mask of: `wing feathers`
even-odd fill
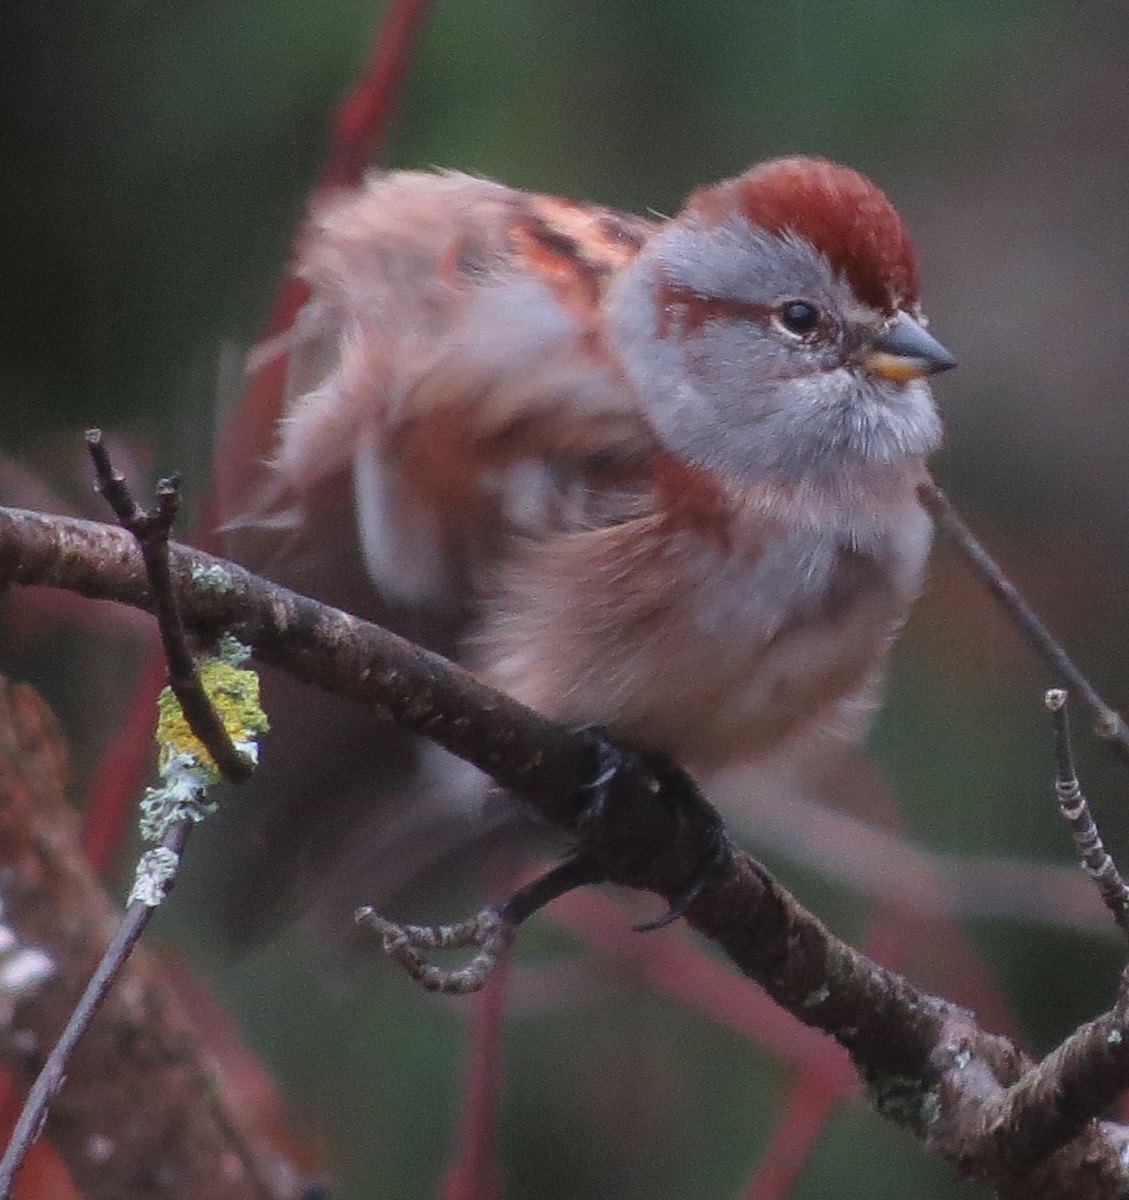
[[[575,508],[577,487],[616,464],[635,464],[652,450],[651,434],[633,395],[603,347],[598,328],[600,296],[609,276],[635,253],[652,227],[642,219],[528,194],[460,174],[393,173],[371,177],[362,190],[331,201],[314,214],[299,247],[298,270],[313,292],[293,331],[264,351],[289,353],[288,398],[268,491],[254,501],[247,523],[267,524],[277,512],[303,508],[303,497],[344,468],[353,471],[357,514],[370,570],[380,586],[400,598],[417,599],[443,584],[443,561],[492,547],[509,527],[535,532]]]

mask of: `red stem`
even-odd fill
[[[817,1142],[843,1094],[853,1083],[853,1071],[844,1059],[821,1070],[806,1070],[794,1083],[744,1194],[745,1200],[784,1200],[790,1193],[813,1147]]]
[[[390,0],[360,77],[339,104],[331,121],[329,156],[311,192],[311,203],[321,192],[358,183],[368,160],[380,154],[386,140],[391,111],[408,71],[415,38],[430,7],[432,0]],[[148,760],[156,691],[164,681],[164,663],[155,652],[148,657],[122,728],[102,756],[85,821],[84,844],[93,866],[105,866],[114,845],[119,844]],[[225,501],[241,485],[248,463],[260,463],[268,454],[281,410],[287,366],[285,355],[280,355],[256,373],[217,442],[224,450],[217,460],[211,495],[202,507],[200,523],[193,540],[203,548],[215,549],[216,513],[233,510]],[[264,339],[287,331],[308,295],[304,284],[287,273],[279,285],[268,313]]]
[[[509,959],[499,964],[479,997],[474,1021],[468,1036],[468,1056],[466,1082],[460,1114],[456,1159],[447,1172],[440,1188],[440,1200],[495,1200],[501,1193],[501,1174],[496,1150],[495,1117],[501,1081],[501,1033],[508,989]]]
[[[355,186],[368,163],[382,154],[390,121],[390,113],[401,92],[410,64],[415,39],[432,4],[432,0],[390,0],[371,52],[358,82],[339,104],[331,122],[331,142],[329,158],[316,188],[321,189]]]
[[[367,165],[383,153],[394,105],[406,78],[415,41],[433,0],[390,0],[359,79],[339,103],[330,122],[329,153],[320,175],[312,187],[307,208],[325,193],[358,185]],[[262,462],[272,446],[284,396],[288,355],[280,352],[251,376],[240,402],[221,432],[212,494],[204,509],[196,543],[203,549],[218,550],[211,537],[219,513],[237,511],[239,506],[231,502],[245,483],[246,464]],[[309,295],[306,283],[285,273],[275,293],[260,341],[267,341],[289,330]]]
[[[88,862],[98,874],[110,867],[112,851],[121,844],[123,831],[136,798],[138,783],[151,763],[152,739],[156,716],[156,696],[165,683],[166,669],[154,633],[150,638],[151,646],[134,686],[128,710],[120,728],[102,752],[83,817],[82,846]]]

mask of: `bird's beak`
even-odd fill
[[[862,356],[866,371],[890,380],[902,382],[948,370],[957,365],[954,356],[916,320],[904,312],[899,312],[891,325],[872,340]]]

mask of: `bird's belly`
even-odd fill
[[[759,757],[799,733],[818,726],[845,736],[858,732],[871,693],[880,678],[889,645],[904,614],[880,598],[866,597],[836,621],[805,623],[751,649],[741,647],[741,631],[734,628],[732,640],[697,639],[691,655],[672,663],[672,687],[660,698],[653,696],[624,734],[633,740],[656,744],[682,763],[704,772]]]
[[[565,543],[572,555],[546,556],[541,566],[554,568],[550,587],[547,570],[522,577],[526,585],[486,632],[485,672],[490,681],[537,709],[566,723],[603,725],[625,742],[666,754],[700,774],[758,757],[810,727],[843,725],[851,707],[866,711],[862,700],[880,678],[887,651],[920,586],[929,540],[928,519],[915,504],[902,525],[867,538],[864,549],[851,533],[796,532],[745,550],[690,536],[673,546],[656,538],[648,545],[622,537],[601,560],[582,537]]]
[[[616,710],[607,714],[605,723],[630,741],[657,749],[702,772],[761,756],[795,735],[817,727],[846,736],[862,733],[893,640],[920,585],[925,552],[908,558],[898,553],[865,554],[845,549],[818,556],[819,569],[811,569],[811,561],[760,563],[753,569],[706,573],[667,607],[662,619],[623,631],[632,648],[621,651],[625,665]]]

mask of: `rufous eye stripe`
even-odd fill
[[[675,334],[684,335],[696,333],[705,323],[714,320],[743,320],[766,324],[771,320],[773,309],[768,305],[702,295],[691,289],[674,284],[661,277],[656,289],[658,319],[656,332],[661,339]]]

